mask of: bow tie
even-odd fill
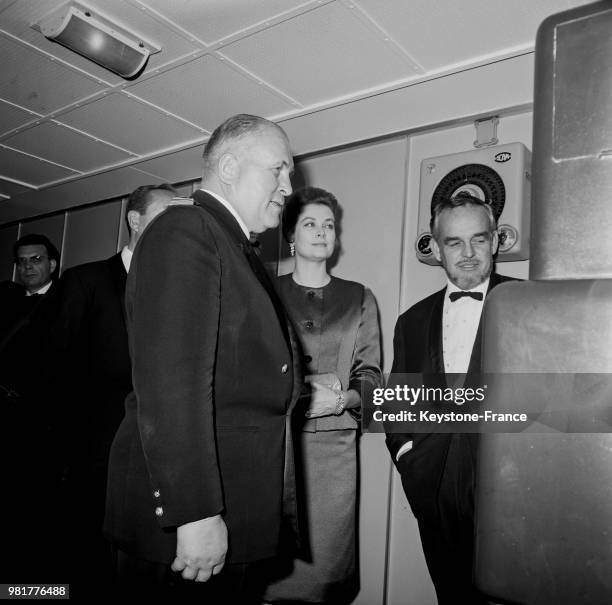
[[[476,300],[481,301],[483,300],[483,292],[458,291],[454,291],[449,294],[449,298],[452,303],[463,297],[470,297]]]
[[[251,234],[250,239],[249,237],[249,242],[253,251],[257,256],[261,256],[261,242],[257,239],[255,235]]]

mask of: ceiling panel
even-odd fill
[[[537,26],[548,15],[575,6],[585,4],[584,0],[540,0],[534,1],[472,0],[468,2],[417,0],[406,2],[381,2],[377,0],[357,0],[356,4],[362,7],[371,18],[388,32],[400,45],[409,50],[413,57],[429,71],[441,69],[450,65],[475,61],[481,58],[526,46],[530,47],[534,45]]]
[[[33,114],[4,102],[0,98],[0,135],[21,125],[36,119],[37,115]]]
[[[51,55],[69,64],[79,70],[93,77],[99,84],[111,86],[121,85],[125,81],[121,76],[117,75],[61,45],[44,37],[38,32],[31,29],[24,31],[20,38],[32,44],[43,52]]]
[[[4,30],[32,44],[43,51],[71,64],[94,77],[112,85],[120,84],[125,80],[87,59],[60,45],[47,39],[39,32],[31,28],[32,24],[37,22],[61,3],[54,0],[28,0],[27,2],[19,1],[15,2],[0,15],[0,24]]]
[[[57,119],[60,123],[65,123],[99,138],[141,155],[203,137],[201,130],[186,124],[122,93],[115,93],[61,115]]]
[[[0,13],[1,13],[18,0],[0,0]]]
[[[166,0],[146,0],[146,4],[158,11],[186,30],[192,33],[201,40],[209,44],[249,27],[256,23],[269,19],[280,13],[289,11],[301,5],[306,4],[303,0],[259,0],[255,2],[251,0],[209,0],[205,3],[192,2],[183,0],[170,3]]]
[[[200,49],[199,45],[192,44],[184,37],[178,34],[143,9],[146,2],[139,6],[137,2],[132,2],[124,0],[89,0],[88,4],[106,17],[116,21],[119,25],[136,35],[142,36],[152,43],[162,48],[161,52],[151,56],[146,66],[145,73],[180,57]],[[171,6],[175,3],[169,2]]]
[[[84,0],[91,8],[137,35],[144,37],[162,48],[161,52],[151,57],[147,65],[147,69],[153,69],[199,48],[161,23],[141,8],[123,0]],[[95,76],[113,84],[120,83],[124,80],[56,43],[51,42],[35,30],[30,27],[62,3],[55,0],[28,0],[11,4],[0,16],[0,24],[2,28],[62,59],[71,62]]]
[[[356,17],[355,13],[341,4],[329,4],[224,47],[223,54],[236,61],[265,80],[304,104],[320,102],[384,84],[392,81],[414,77],[415,73],[407,60],[403,58],[378,34]],[[292,41],[288,44],[279,45],[279,40]]]
[[[187,149],[168,156],[149,160],[133,165],[133,169],[138,169],[150,174],[155,174],[168,181],[175,182],[192,179],[202,173],[202,161],[203,145]]]
[[[39,186],[49,182],[61,179],[78,173],[71,170],[51,164],[39,159],[10,150],[0,147],[0,178],[6,177],[29,184],[33,186]]]
[[[34,198],[58,191],[52,201],[59,206],[80,204],[108,190],[126,194],[116,175],[124,175],[126,183],[145,183],[157,179],[191,178],[200,171],[201,140],[225,118],[237,112],[250,112],[293,124],[316,123],[317,127],[299,135],[308,139],[307,149],[314,152],[332,141],[349,142],[364,131],[356,125],[361,107],[383,107],[381,119],[387,124],[403,124],[404,102],[395,107],[393,99],[413,98],[429,112],[445,101],[428,96],[428,83],[435,75],[458,74],[460,83],[470,82],[472,68],[487,62],[495,73],[504,72],[504,58],[533,49],[537,26],[547,15],[590,2],[577,0],[347,0],[82,0],[94,10],[162,47],[162,52],[152,57],[146,72],[129,82],[44,37],[30,26],[67,0],[0,0],[0,175],[40,186],[41,191],[25,192],[0,182],[0,195],[17,195],[25,213],[48,212],[48,203],[34,203]],[[339,136],[326,130],[327,120],[342,124]],[[469,115],[450,100],[448,115]],[[380,122],[366,128],[372,137],[380,133]],[[495,90],[490,97],[507,99],[509,93]],[[53,182],[76,176],[76,180],[53,187]],[[78,198],[65,200],[64,191],[78,192]],[[117,163],[134,167],[109,169]],[[504,100],[492,104],[495,108],[504,106]],[[167,152],[191,146],[175,154]],[[10,150],[16,146],[25,153]]]
[[[120,162],[128,159],[132,156],[120,150],[85,136],[59,124],[48,122],[23,131],[4,140],[3,144],[18,150],[46,159],[51,159],[55,162],[79,171],[85,171]]]
[[[22,0],[3,0],[0,4],[0,22],[3,28],[16,34],[20,33],[38,18],[48,13],[63,2],[56,0],[28,0],[25,2]]]
[[[44,114],[55,110],[102,90],[102,87],[89,78],[78,73],[26,46],[0,35],[0,56],[2,56],[2,77],[0,81],[0,97],[25,108]]]
[[[30,190],[29,188],[10,182],[0,178],[0,194],[10,197],[16,195],[23,193]]]
[[[224,119],[236,113],[251,113],[259,115],[268,116],[284,112],[292,109],[292,105],[249,78],[234,70],[213,56],[204,56],[160,75],[129,87],[129,92],[141,97],[206,129],[210,132]]]

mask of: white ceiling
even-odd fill
[[[30,26],[63,2],[51,0],[0,0],[0,49],[2,76],[0,80],[0,211],[2,200],[76,180],[138,163],[143,182],[164,179],[164,158],[174,152],[199,146],[223,119],[238,112],[252,113],[279,120],[334,106],[475,65],[532,51],[538,25],[548,15],[588,2],[579,0],[84,0],[92,9],[161,47],[161,53],[152,55],[142,75],[129,82],[44,37]]]

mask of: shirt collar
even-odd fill
[[[467,291],[472,292],[479,292],[483,294],[483,301],[486,296],[487,291],[489,285],[490,275],[486,280],[477,286],[468,290],[463,290],[457,286],[453,283],[447,278],[446,298],[449,298],[450,293],[455,292]]]
[[[133,252],[127,247],[129,246],[124,246],[121,251],[121,259],[126,272],[129,272],[131,261],[133,256]]]
[[[213,197],[223,205],[234,217],[238,223],[245,235],[247,239],[250,239],[250,234],[249,230],[244,222],[238,213],[228,201],[223,198],[219,195],[207,189],[200,189]]]
[[[52,281],[49,281],[49,282],[37,290],[33,292],[29,293],[31,292],[26,291],[26,296],[38,295],[42,295],[47,293],[50,288],[52,284]]]

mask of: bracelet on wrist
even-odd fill
[[[346,396],[344,391],[340,391],[337,395],[335,409],[334,414],[338,416],[342,414],[345,410],[346,402]]]

